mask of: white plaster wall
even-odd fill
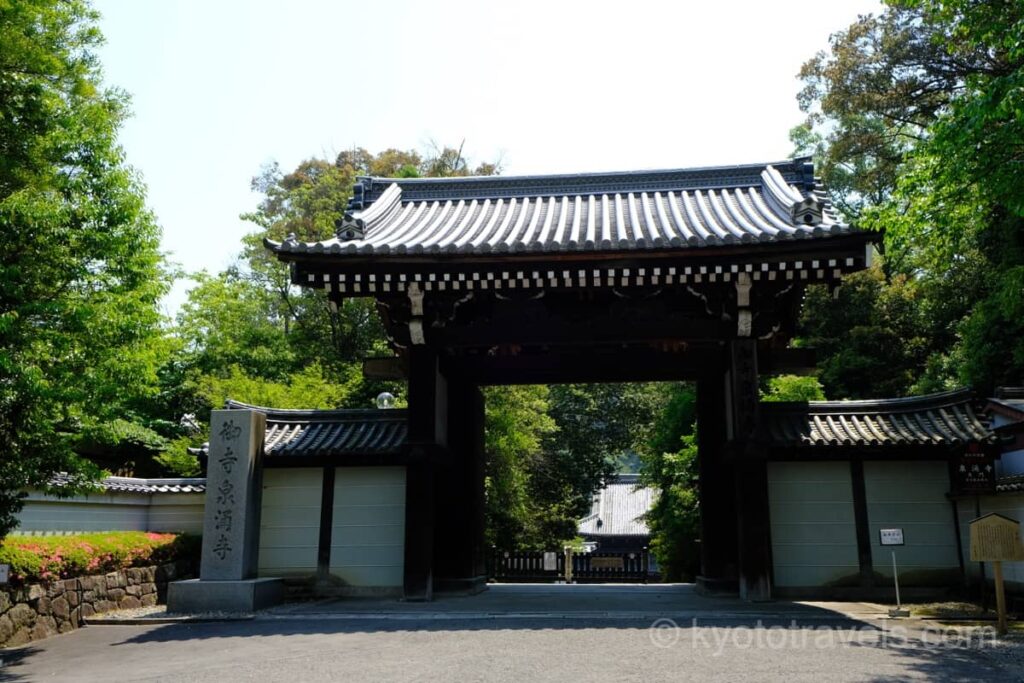
[[[768,464],[768,479],[771,535],[775,585],[782,587],[806,587],[826,585],[858,574],[859,568],[849,462],[774,462]]]
[[[128,531],[132,530],[201,533],[204,494],[157,494],[107,493],[67,498],[59,498],[38,492],[30,492],[23,509],[18,515],[19,525],[15,532],[21,534],[60,534],[105,531]]]
[[[151,494],[148,510],[147,530],[158,532],[180,532],[201,534],[203,529],[203,518],[205,499],[205,493],[171,494]]]
[[[404,568],[405,467],[357,467],[337,469],[335,482],[330,572],[349,586],[370,587],[394,587],[402,585]]]
[[[307,576],[316,574],[322,486],[322,468],[290,468],[284,469],[270,468],[263,471],[263,483],[258,564],[258,573],[262,576]]]
[[[874,570],[885,576],[892,577],[892,547],[881,547],[879,533],[880,528],[903,528],[905,545],[895,548],[901,579],[906,573],[908,584],[913,583],[912,577],[929,575],[936,581],[941,573],[949,575],[960,570],[952,505],[947,496],[950,486],[947,462],[879,461],[864,462],[866,494]]]

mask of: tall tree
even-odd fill
[[[102,41],[96,15],[87,2],[76,0],[28,0],[0,5],[0,244],[0,397],[0,537],[12,530],[24,488],[47,486],[56,472],[65,471],[80,479],[97,472],[74,453],[75,446],[134,439],[159,439],[132,412],[156,394],[158,368],[166,349],[157,302],[167,289],[169,277],[158,248],[160,231],[145,205],[142,184],[126,163],[115,136],[126,115],[127,98],[121,91],[104,88],[95,49]]]
[[[803,151],[816,150],[839,203],[858,224],[884,233],[886,275],[906,278],[889,280],[882,286],[913,294],[920,333],[912,337],[925,340],[925,351],[905,354],[906,363],[896,369],[890,346],[876,350],[910,391],[923,391],[963,382],[984,391],[997,384],[1024,381],[1024,360],[1021,286],[1024,281],[1024,195],[1017,171],[1022,159],[1024,58],[1024,5],[1008,0],[891,0],[880,17],[864,17],[832,38],[831,50],[808,61],[801,74],[806,85],[800,99],[809,119],[794,137]],[[851,375],[842,381],[848,385],[859,382]]]

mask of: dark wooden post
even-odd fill
[[[697,386],[697,403],[699,488],[701,512],[700,575],[697,579],[698,586],[706,590],[737,590],[737,534],[735,500],[735,477],[732,465],[723,460],[726,435],[725,372],[720,369],[699,380]]]
[[[755,601],[771,599],[771,557],[767,463],[752,441],[757,422],[759,396],[756,340],[739,339],[730,342],[730,364],[727,388],[730,419],[727,428],[730,440],[730,447],[737,456],[736,475],[736,501],[740,597]]]
[[[406,601],[430,601],[433,596],[433,558],[435,529],[434,484],[434,460],[439,449],[447,445],[447,384],[440,372],[437,353],[428,347],[414,346],[409,353],[408,443],[410,462],[406,471],[406,496],[404,574],[404,593]]]
[[[484,402],[482,393],[474,384],[450,378],[448,386],[448,429],[450,457],[445,466],[437,469],[435,479],[436,524],[434,554],[435,583],[438,590],[475,593],[486,588],[486,571],[484,553]]]

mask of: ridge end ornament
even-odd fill
[[[365,237],[365,223],[361,218],[356,218],[351,214],[346,212],[341,218],[335,221],[336,235],[337,239],[343,242],[361,240]]]
[[[823,209],[820,201],[815,196],[811,195],[792,205],[790,210],[792,219],[794,224],[799,225],[817,226],[823,222]]]

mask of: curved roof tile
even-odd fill
[[[359,255],[533,253],[592,250],[619,251],[695,248],[725,244],[750,244],[847,234],[854,231],[837,218],[806,159],[767,164],[667,171],[574,175],[429,179],[360,178],[343,225],[360,227],[354,239],[339,237],[313,242],[267,242],[267,246],[281,254],[355,254]]]
[[[768,439],[773,447],[832,447],[939,446],[958,445],[970,442],[994,443],[998,438],[973,408],[974,397],[969,390],[964,389],[919,397],[858,401],[791,403],[761,403],[761,426],[764,437]]]

